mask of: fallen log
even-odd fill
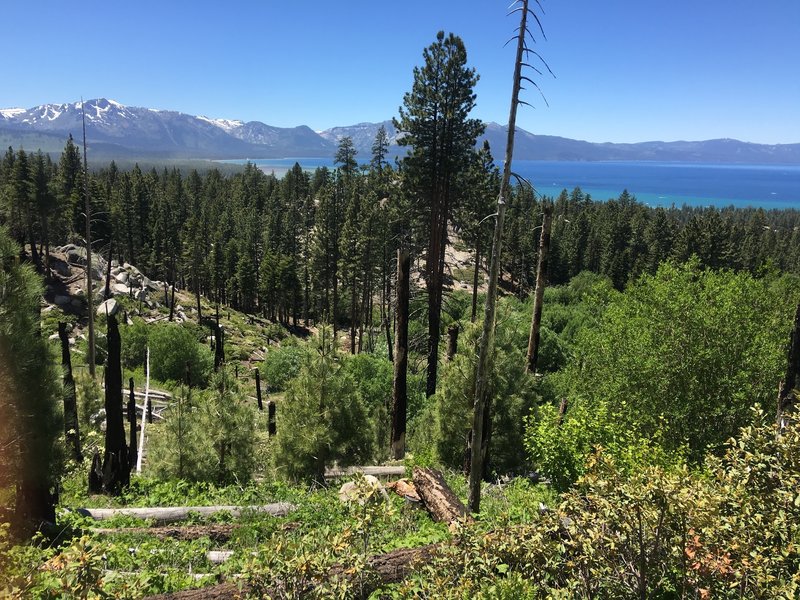
[[[142,519],[152,519],[157,522],[165,523],[179,521],[188,518],[190,512],[203,516],[207,516],[220,512],[230,512],[232,516],[239,517],[244,513],[251,512],[268,514],[272,516],[284,516],[296,509],[293,504],[282,502],[264,505],[240,506],[223,506],[155,507],[106,509],[100,508],[80,508],[75,510],[81,515],[90,517],[96,520],[106,520],[118,516],[129,516]]]
[[[430,561],[439,544],[435,544],[416,548],[398,549],[385,554],[373,556],[368,559],[366,569],[355,573],[349,565],[337,564],[330,568],[327,575],[328,580],[348,581],[353,584],[352,593],[354,598],[365,599],[379,587],[401,581],[417,569],[419,564]],[[203,588],[147,597],[145,600],[224,600],[245,597],[251,590],[246,583],[241,587],[231,581]],[[258,591],[262,597],[281,597],[281,583],[277,582],[272,588]],[[308,585],[307,593],[312,592],[312,586]]]
[[[183,541],[195,540],[206,537],[215,542],[225,542],[229,540],[237,526],[232,524],[217,524],[213,525],[176,527],[175,526],[153,527],[104,528],[91,528],[90,532],[101,535],[145,535],[161,539],[175,539]]]
[[[332,479],[351,476],[357,473],[362,473],[365,475],[371,475],[377,477],[402,477],[405,473],[405,466],[353,466],[342,468],[329,468],[325,470],[325,479]]]
[[[441,472],[429,468],[415,467],[413,471],[413,481],[414,487],[423,504],[435,521],[449,523],[460,520],[472,522],[472,518],[468,513],[465,506],[456,496],[445,481]]]

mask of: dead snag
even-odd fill
[[[63,379],[63,396],[65,439],[75,461],[81,463],[83,459],[80,441],[75,382],[73,376],[71,364],[69,341],[65,322],[58,322],[58,334],[61,342]]]

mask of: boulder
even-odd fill
[[[115,315],[120,309],[118,302],[114,299],[110,298],[99,305],[97,309],[97,316],[111,315]]]
[[[71,303],[71,297],[69,296],[60,295],[56,295],[54,299],[54,303],[59,306],[65,306]]]
[[[121,283],[116,283],[111,286],[112,293],[115,295],[129,295],[131,290],[128,286]]]
[[[372,475],[363,475],[363,483],[360,484],[355,481],[347,482],[341,486],[338,496],[341,502],[345,504],[355,502],[362,505],[368,501],[379,501],[388,499],[388,494],[378,479]]]
[[[74,264],[85,265],[86,261],[86,252],[84,248],[79,248],[74,245],[70,245],[65,247],[64,253],[68,262]]]
[[[112,270],[112,274],[116,282],[120,284],[127,284],[130,276],[127,271],[122,270],[115,274]]]
[[[50,264],[51,270],[61,277],[69,277],[72,275],[72,271],[67,263],[61,260],[51,256]]]

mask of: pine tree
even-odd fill
[[[59,398],[58,373],[46,342],[40,335],[39,306],[42,291],[41,282],[29,265],[19,264],[19,248],[14,244],[5,228],[0,228],[0,447],[4,448],[0,456],[0,471],[11,475],[17,483],[16,515],[19,520],[32,520],[37,524],[44,520],[55,522],[55,497],[51,492],[56,482],[56,467],[59,461],[58,438],[63,429],[63,422],[58,408]]]
[[[466,170],[477,138],[485,129],[480,120],[467,118],[477,99],[472,90],[479,79],[474,68],[467,67],[467,52],[462,40],[457,36],[440,31],[435,42],[423,51],[424,66],[414,68],[414,80],[411,91],[406,93],[394,126],[407,134],[399,142],[411,149],[402,162],[406,185],[417,218],[418,238],[427,240],[424,271],[428,295],[428,362],[426,392],[429,397],[435,392],[439,349],[445,248],[447,241],[447,226],[457,199],[460,175]]]

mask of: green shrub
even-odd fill
[[[143,319],[135,318],[133,323],[122,328],[121,333],[121,360],[124,368],[131,369],[144,365],[146,361],[146,353],[148,342],[148,334],[151,327]]]
[[[498,474],[522,469],[527,461],[523,445],[524,428],[523,421],[533,406],[536,396],[533,379],[525,373],[525,355],[530,316],[514,309],[514,300],[499,302],[494,355],[487,392],[490,398],[491,426],[491,444],[489,454],[490,469]],[[444,464],[455,469],[463,468],[467,439],[472,423],[472,409],[474,401],[474,382],[478,342],[481,331],[479,324],[472,324],[461,336],[459,353],[450,361],[442,364],[438,389],[435,395],[436,409],[436,420],[428,419],[428,427],[436,427],[433,434],[417,432],[413,436],[423,439],[431,435],[435,439],[439,457]],[[415,419],[415,426],[427,426]]]
[[[558,428],[552,407],[529,421],[528,447],[536,465],[563,487],[579,474],[592,447],[600,444],[619,460],[627,446],[661,448],[664,456],[688,451],[689,460],[700,462],[708,450],[718,448],[747,422],[751,402],[772,408],[777,384],[785,367],[785,346],[798,293],[790,294],[776,282],[731,272],[704,270],[694,261],[682,266],[664,263],[654,276],[644,276],[621,294],[611,294],[596,327],[584,327],[577,337],[572,358],[563,373],[548,376],[548,383],[555,405],[563,398],[568,398],[568,410],[562,425]]]
[[[263,361],[260,366],[261,377],[266,388],[271,392],[285,391],[290,381],[298,375],[305,361],[308,357],[308,350],[304,344],[285,344],[275,348],[270,348],[267,352]]]
[[[200,344],[192,332],[181,325],[164,323],[149,326],[147,339],[150,349],[150,362],[151,376],[158,380],[180,382],[185,381],[188,363],[190,380],[193,385],[205,386],[213,365],[213,358],[210,351],[204,344]]]

